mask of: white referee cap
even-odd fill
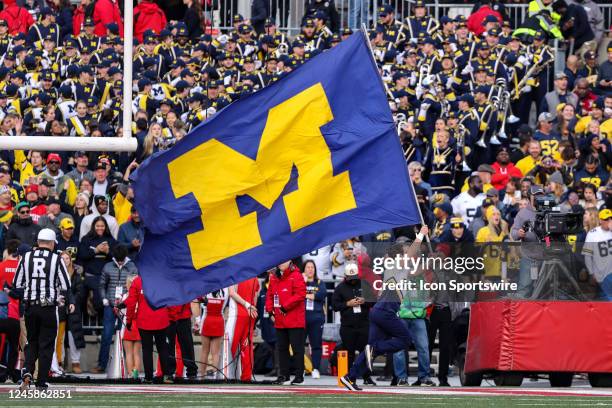
[[[37,239],[41,241],[51,241],[56,242],[56,234],[54,230],[47,228],[45,228],[39,231]]]

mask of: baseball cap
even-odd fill
[[[499,28],[495,27],[488,31],[488,35],[491,36],[498,37],[500,35],[500,31]]]
[[[552,114],[548,112],[542,112],[538,117],[538,122],[552,122],[555,120],[555,116]]]
[[[493,174],[495,173],[495,171],[491,165],[487,164],[482,164],[478,166],[477,171],[480,172],[487,172]]]
[[[486,191],[486,197],[498,197],[499,195],[499,194],[498,190],[494,188],[491,188]]]
[[[498,21],[498,20],[495,16],[491,15],[487,15],[484,20],[483,22],[483,26],[484,25],[488,23],[497,23]]]
[[[56,242],[56,232],[49,228],[45,228],[41,230],[40,230],[38,234],[37,239],[40,241],[51,241]]]
[[[596,53],[592,51],[588,51],[584,54],[584,58],[587,59],[595,59],[596,57]]]
[[[22,201],[18,203],[15,208],[18,212],[21,208],[26,207],[30,208],[31,207],[29,203],[24,201]]]
[[[68,229],[73,228],[75,227],[74,223],[72,219],[68,217],[67,217],[65,218],[64,218],[60,221],[59,226],[60,229]]]
[[[451,228],[463,228],[466,226],[462,217],[452,217],[450,220],[450,224]]]
[[[358,268],[357,264],[353,263],[347,263],[345,266],[345,271],[344,276],[348,279],[357,279],[358,277]]]
[[[61,165],[62,161],[62,160],[59,154],[55,153],[51,153],[49,154],[48,155],[46,161],[48,163],[52,161],[58,161]]]
[[[607,208],[605,209],[601,209],[603,210],[599,211],[599,219],[602,220],[607,220],[611,218],[612,218],[612,210]]]
[[[441,201],[443,202],[436,203],[434,206],[434,210],[437,209],[439,209],[443,211],[448,215],[452,215],[453,213],[453,209],[451,205],[448,201]]]
[[[465,93],[467,94],[462,95],[458,98],[456,99],[459,101],[467,102],[471,105],[475,104],[474,103],[474,99],[472,95]]]
[[[380,16],[385,16],[388,14],[393,13],[394,10],[392,6],[388,4],[379,7],[378,12]]]
[[[533,195],[540,194],[544,194],[544,192],[543,188],[539,185],[533,185],[532,187],[531,185],[530,194]]]
[[[599,98],[592,102],[591,107],[593,109],[601,109],[601,110],[605,109],[605,102],[603,97],[599,97]]]
[[[566,78],[566,79],[568,78],[567,74],[564,73],[566,72],[557,72],[555,75],[555,79],[561,79]]]
[[[38,185],[34,184],[29,184],[25,189],[25,191],[26,195],[32,192],[39,194],[38,193]],[[1,194],[1,190],[0,192]]]

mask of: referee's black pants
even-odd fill
[[[57,306],[48,306],[32,305],[25,308],[25,320],[28,344],[26,348],[25,363],[25,368],[30,374],[34,373],[36,361],[38,360],[38,373],[36,385],[45,385],[51,365],[54,351],[58,325],[57,318]]]

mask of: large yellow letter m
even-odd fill
[[[267,119],[255,160],[240,153],[215,139],[211,139],[177,158],[168,165],[172,188],[176,199],[192,193],[201,209],[202,230],[189,234],[187,238],[195,270],[199,269],[261,245],[262,241],[258,226],[257,214],[253,211],[241,217],[236,200],[237,196],[248,195],[269,210],[279,197],[290,178],[293,166],[297,168],[298,176],[297,189],[283,196],[283,202],[292,232],[313,224],[327,217],[356,208],[356,204],[348,171],[334,175],[330,150],[319,128],[334,119],[323,88],[320,83],[305,90],[269,110]],[[240,136],[256,141],[260,135],[250,135],[248,124]]]

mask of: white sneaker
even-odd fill
[[[313,379],[320,379],[320,374],[318,370],[317,369],[313,369],[311,375]]]

